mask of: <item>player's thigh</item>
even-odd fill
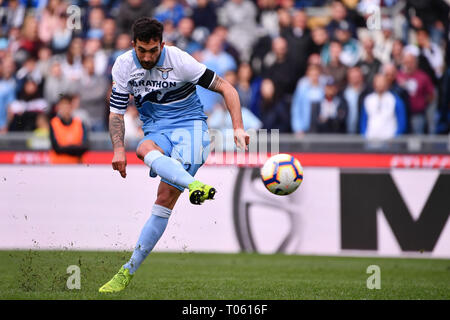
[[[173,147],[171,153],[171,157],[179,161],[190,174],[194,176],[196,172],[205,162],[209,154],[210,140],[209,134],[207,130],[185,130],[190,133],[180,139],[172,139]]]
[[[158,150],[163,154],[167,154],[171,148],[171,144],[169,140],[163,135],[148,135],[143,138],[139,143],[136,150],[136,153],[139,159],[143,160],[147,153],[153,150]]]
[[[182,192],[177,188],[163,181],[161,181],[158,188],[157,194],[157,198],[155,202],[155,204],[157,204],[170,209],[173,209],[179,197]]]

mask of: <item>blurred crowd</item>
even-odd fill
[[[71,0],[0,0],[0,133],[16,131],[46,131],[52,118],[57,114],[56,106],[62,97],[72,104],[72,116],[81,119],[88,132],[107,131],[108,104],[111,87],[111,68],[116,58],[131,48],[131,27],[136,18],[152,15],[164,24],[164,41],[186,51],[234,85],[240,96],[245,127],[273,129],[295,134],[316,133],[361,134],[369,138],[387,139],[402,134],[444,134],[449,132],[450,99],[449,0],[296,0]],[[198,87],[198,93],[204,105],[210,127],[221,129],[231,128],[231,121],[220,95]],[[137,109],[131,100],[125,119],[127,137],[135,138],[142,135]]]

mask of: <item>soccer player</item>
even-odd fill
[[[223,95],[233,123],[235,144],[241,149],[248,149],[249,136],[243,129],[242,116],[238,94],[232,85],[185,52],[173,46],[166,46],[162,39],[163,25],[155,19],[145,17],[137,20],[133,25],[133,48],[117,58],[112,69],[113,86],[110,103],[109,129],[114,151],[112,162],[113,169],[119,171],[120,175],[125,178],[127,164],[124,145],[124,114],[128,105],[129,94],[133,95],[143,123],[144,137],[137,147],[137,155],[150,169],[150,176],[154,178],[158,175],[162,178],[157,191],[157,198],[152,209],[152,213],[142,230],[131,258],[112,279],[100,288],[100,292],[117,292],[126,288],[138,268],[154,247],[166,228],[170,215],[178,198],[186,187],[189,191],[190,202],[198,205],[213,198],[216,191],[213,187],[194,179],[194,175],[206,159],[209,152],[209,134],[203,107],[196,93],[196,84]]]

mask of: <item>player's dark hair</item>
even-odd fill
[[[158,21],[158,20],[147,17],[143,17],[136,20],[133,25],[132,28],[133,37],[133,41],[139,40],[146,43],[152,40],[162,42],[163,28],[164,30],[163,24]]]

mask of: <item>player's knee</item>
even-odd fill
[[[146,141],[145,141],[139,145],[136,151],[136,154],[139,159],[143,160],[147,153],[153,150],[158,149],[156,145],[153,141],[149,140],[148,140]]]

